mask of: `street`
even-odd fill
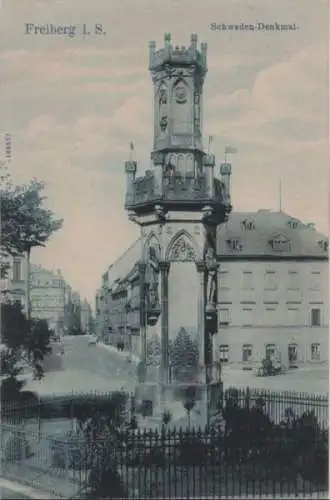
[[[0,487],[0,499],[2,500],[17,499],[21,500],[29,498],[30,497],[25,496],[21,493],[18,493],[12,490],[2,487]]]
[[[53,363],[41,381],[37,381],[29,379],[26,385],[26,389],[36,392],[41,395],[80,393],[90,393],[94,391],[101,392],[108,392],[121,389],[134,392],[135,384],[136,363],[127,363],[126,357],[121,354],[116,352],[112,352],[100,345],[89,345],[87,336],[68,336],[63,338],[64,348],[64,354],[62,357],[62,363]]]
[[[57,356],[61,361],[48,363],[44,378],[40,381],[29,380],[25,389],[34,391],[41,395],[80,393],[107,392],[123,389],[133,393],[136,385],[136,362],[128,363],[126,354],[113,351],[107,347],[100,344],[89,345],[87,336],[68,336],[63,338],[64,348],[64,356]],[[279,391],[283,390],[302,391],[312,394],[319,393],[328,394],[328,369],[324,367],[311,367],[287,372],[286,374],[270,377],[257,377],[254,373],[228,367],[223,370],[222,376],[225,387],[231,386],[242,387],[250,386],[255,388]]]

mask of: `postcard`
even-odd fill
[[[208,0],[204,2],[139,0],[1,0],[1,177],[3,244],[2,293],[12,322],[21,313],[27,322],[44,321],[51,335],[52,351],[41,355],[39,377],[26,378],[25,389],[45,399],[117,391],[135,394],[139,428],[208,427],[218,416],[228,426],[224,392],[236,388],[230,400],[264,414],[277,433],[291,411],[296,423],[307,410],[314,411],[320,429],[328,427],[328,313],[328,187],[329,9],[326,0]],[[301,463],[295,492],[325,492],[325,481],[315,470],[311,479]],[[174,490],[155,479],[142,487],[130,483],[130,494],[176,498]],[[48,492],[53,480],[57,494],[72,495],[78,484],[45,474],[39,489]],[[211,486],[194,486],[196,495],[224,494],[223,483],[204,471]],[[240,464],[264,453],[248,444],[240,460],[235,446],[224,459]],[[286,481],[284,472],[273,480],[271,493],[263,482],[259,494],[270,494]],[[233,491],[255,494],[233,478]],[[19,373],[37,368],[30,355]],[[51,436],[57,424],[49,419],[42,429]],[[72,420],[60,415],[64,430],[72,429]],[[179,479],[181,487],[192,495],[188,479]],[[247,474],[248,465],[241,465],[240,478]],[[65,464],[67,479],[72,467]]]

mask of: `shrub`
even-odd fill
[[[184,466],[189,465],[200,465],[205,464],[208,457],[208,446],[202,439],[202,435],[197,432],[193,431],[193,433],[183,434],[178,447],[177,452],[177,461],[178,465]]]
[[[33,454],[30,446],[23,431],[19,432],[20,431],[12,431],[9,435],[5,443],[3,453],[3,459],[8,462],[15,462],[19,461],[24,458],[30,458]]]
[[[61,469],[65,469],[66,467],[69,469],[78,470],[91,466],[92,455],[88,454],[88,449],[86,441],[83,441],[79,436],[69,432],[65,440],[56,438],[52,441],[51,448],[52,456],[51,454],[52,466]]]

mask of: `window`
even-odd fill
[[[311,346],[311,360],[316,361],[320,361],[320,344],[318,343],[312,343]]]
[[[327,252],[329,247],[329,243],[328,240],[321,240],[319,241],[318,242],[318,243],[320,247],[322,250]]]
[[[317,291],[321,290],[321,276],[320,272],[312,272],[310,278],[310,290]]]
[[[219,309],[218,313],[219,319],[219,326],[225,326],[229,324],[230,322],[230,313],[229,309]]]
[[[288,221],[288,225],[290,228],[291,229],[297,229],[299,226],[300,225],[298,220],[292,219]]]
[[[226,243],[229,250],[234,253],[237,252],[241,252],[243,248],[243,247],[239,238],[234,238],[226,240]]]
[[[6,279],[7,277],[7,267],[6,263],[3,262],[3,264],[0,269],[0,279]]]
[[[311,309],[311,326],[321,326],[321,310],[318,308],[315,308]]]
[[[265,326],[275,326],[278,322],[277,313],[277,309],[276,305],[266,305],[265,307],[264,318],[263,322]]]
[[[267,344],[266,347],[265,352],[267,360],[268,359],[272,358],[274,356],[276,349],[276,348],[275,344]]]
[[[244,344],[242,348],[242,360],[243,362],[247,362],[251,361],[252,357],[252,345],[250,344]]]
[[[265,276],[265,289],[268,290],[277,290],[277,280],[276,273],[273,271],[266,271]]]
[[[288,347],[288,357],[289,363],[293,363],[297,361],[298,357],[298,348],[297,344],[293,343],[290,343]]]
[[[269,241],[269,243],[274,252],[290,252],[291,248],[291,244],[290,240],[286,238],[286,236],[279,234]]]
[[[253,309],[251,308],[243,308],[242,311],[242,325],[245,326],[252,326],[253,322]]]
[[[221,289],[225,289],[229,288],[229,284],[228,279],[229,275],[228,271],[220,271],[219,274],[219,288]]]
[[[298,325],[301,323],[300,318],[300,310],[298,307],[290,306],[289,305],[287,312],[287,319],[288,317],[287,323],[289,326],[293,326]]]
[[[21,261],[14,261],[13,264],[13,281],[20,281],[21,279]]]
[[[241,222],[241,226],[242,230],[247,231],[251,231],[255,229],[255,222],[252,220],[245,219]]]
[[[247,290],[252,290],[253,288],[253,275],[251,271],[243,271],[242,276],[242,289]]]
[[[219,352],[219,358],[221,362],[226,363],[229,361],[229,346],[227,345],[220,345]]]
[[[294,271],[289,271],[288,276],[288,290],[299,290],[299,277],[298,272]]]

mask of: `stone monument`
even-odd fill
[[[155,42],[149,42],[149,68],[152,78],[154,94],[154,139],[151,157],[153,165],[152,170],[146,170],[143,176],[137,178],[137,163],[132,159],[125,163],[127,182],[125,207],[131,220],[141,227],[141,261],[140,265],[141,287],[141,368],[140,373],[141,389],[153,399],[155,406],[163,406],[180,391],[184,391],[191,385],[195,386],[200,426],[207,423],[212,412],[212,400],[221,383],[212,358],[212,337],[217,331],[217,284],[216,233],[217,226],[225,222],[231,210],[229,187],[230,168],[222,169],[220,179],[215,176],[215,155],[204,152],[202,138],[202,107],[203,85],[207,70],[207,44],[203,43],[198,47],[197,36],[193,33],[189,47],[172,46],[171,35],[166,34],[163,48],[156,50]],[[173,263],[183,264],[188,262],[193,263],[199,284],[195,299],[197,314],[197,339],[189,341],[189,332],[181,332],[181,337],[197,351],[197,364],[193,377],[188,380],[177,378],[171,368],[171,354],[176,345],[169,339],[169,290],[170,270]]]

